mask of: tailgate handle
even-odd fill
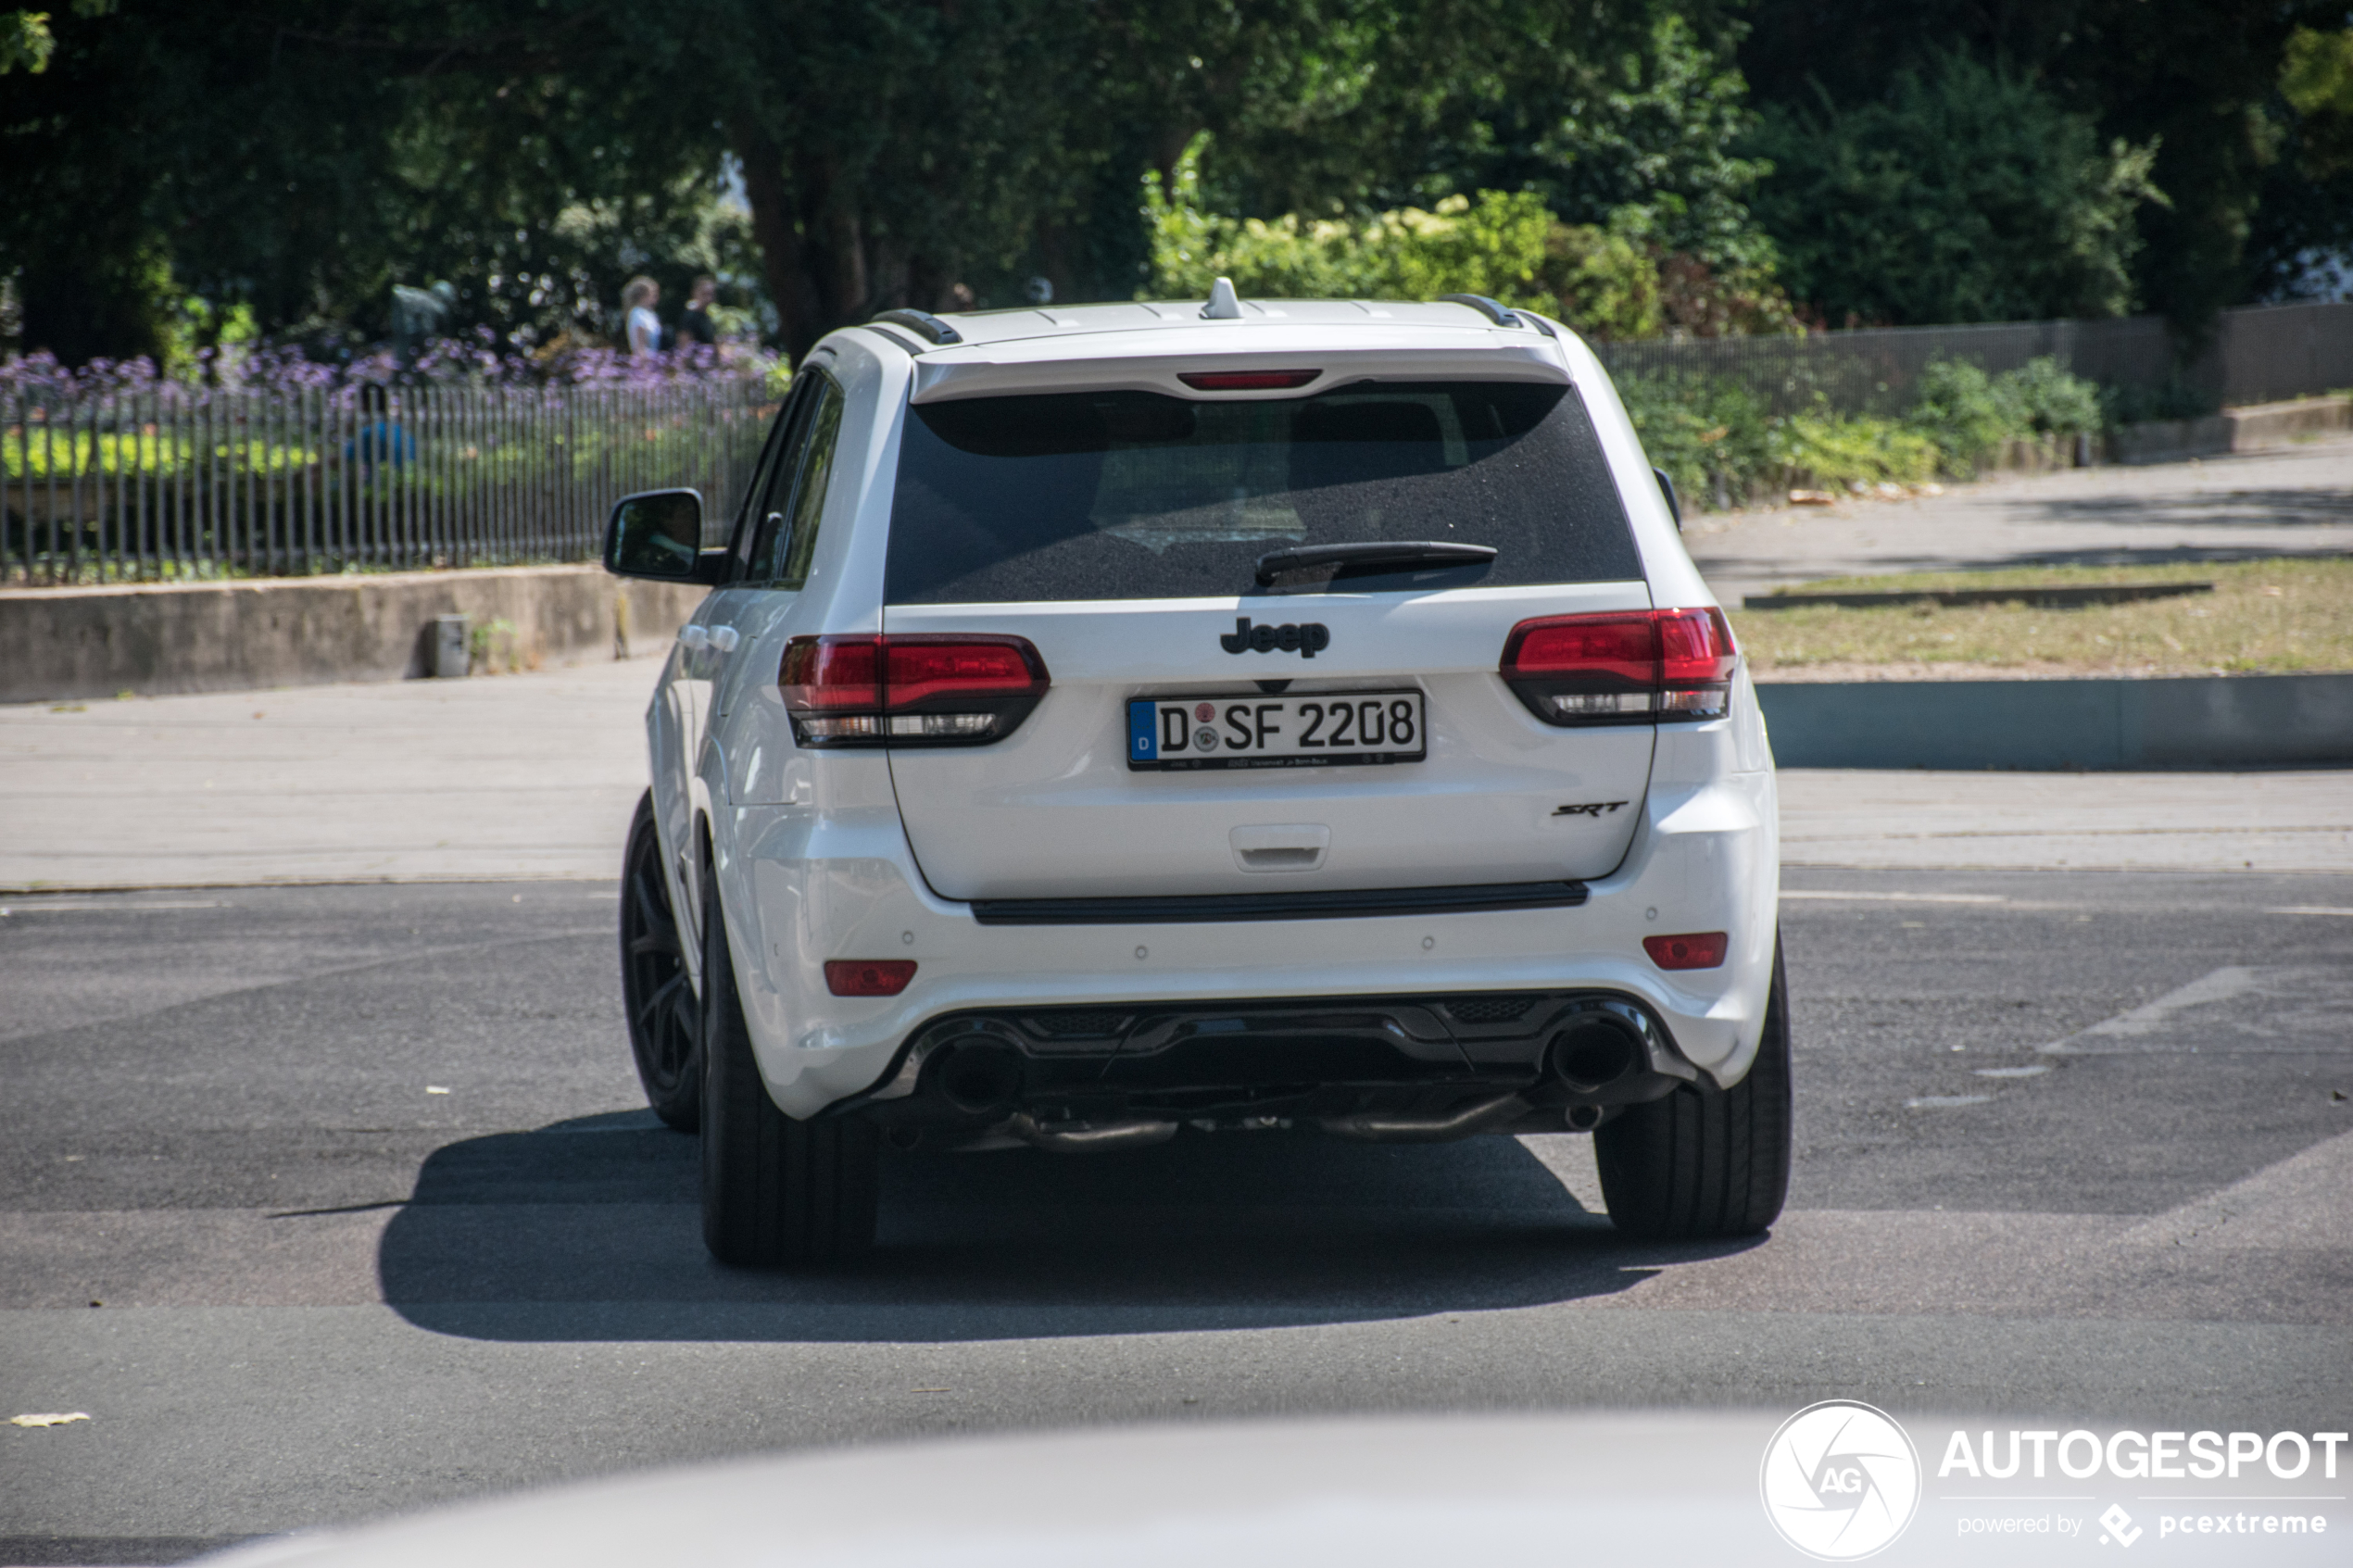
[[[1319,824],[1268,824],[1239,827],[1230,830],[1229,840],[1241,871],[1252,872],[1300,872],[1319,869],[1323,862],[1331,838],[1328,827]]]

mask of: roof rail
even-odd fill
[[[1439,296],[1439,302],[1454,303],[1467,307],[1485,316],[1496,326],[1517,327],[1524,323],[1516,312],[1490,297],[1471,294],[1454,293]]]
[[[874,323],[887,323],[905,327],[918,333],[935,345],[950,345],[963,343],[963,336],[950,324],[931,313],[911,308],[897,308],[881,312],[870,320]]]

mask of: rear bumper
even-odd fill
[[[1652,1018],[1673,1054],[1701,1079],[1726,1087],[1744,1077],[1761,1032],[1775,942],[1779,820],[1771,770],[1719,771],[1730,746],[1690,731],[1681,738],[1705,783],[1676,784],[1673,765],[1655,772],[1643,819],[1622,865],[1588,885],[1581,905],[1356,917],[1168,923],[988,924],[925,886],[893,809],[883,805],[822,812],[789,805],[733,808],[717,828],[723,902],[757,1056],[772,1096],[788,1113],[804,1118],[887,1088],[934,1026],[961,1018],[1018,1018],[1057,1009],[1208,1018],[1248,1005],[1375,1001],[1441,1017],[1448,1000],[1483,992],[1621,997]],[[919,966],[913,984],[896,998],[843,998],[828,994],[821,969],[827,958],[912,958]],[[1732,936],[1727,960],[1716,970],[1666,972],[1650,964],[1640,945],[1644,935],[1718,929]],[[1511,1072],[1526,1073],[1541,1040],[1528,1044]]]
[[[1205,1128],[1306,1124],[1372,1140],[1430,1141],[1480,1131],[1590,1129],[1614,1108],[1659,1098],[1702,1075],[1675,1051],[1658,1020],[1635,1000],[1604,993],[1475,992],[1446,997],[1402,997],[1214,999],[1130,1007],[985,1010],[956,1013],[928,1023],[901,1047],[894,1070],[873,1090],[836,1105],[877,1119],[900,1147],[962,1148],[1013,1137],[1051,1148],[1081,1148],[1120,1128],[1131,1141],[1155,1126],[1166,1136],[1179,1123]]]

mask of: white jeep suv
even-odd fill
[[[607,534],[610,570],[711,586],[669,659],[648,715],[653,783],[627,847],[621,943],[632,1042],[651,1104],[668,1123],[701,1132],[705,1236],[719,1259],[754,1264],[820,1262],[870,1242],[887,1151],[1114,1150],[1210,1134],[1435,1141],[1482,1133],[1592,1131],[1610,1217],[1644,1237],[1753,1235],[1780,1212],[1791,1154],[1788,1036],[1776,926],[1778,805],[1766,733],[1728,625],[1681,546],[1675,508],[1593,354],[1560,324],[1469,295],[1427,304],[1238,301],[1223,282],[1210,300],[934,315],[898,310],[824,338],[800,367],[724,548],[705,548],[701,498],[675,490],[622,500]]]

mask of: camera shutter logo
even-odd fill
[[[1806,1408],[1782,1424],[1768,1445],[1760,1474],[1760,1491],[1766,1513],[1782,1537],[1803,1553],[1821,1561],[1846,1562],[1871,1556],[1897,1539],[1910,1524],[1919,1500],[1921,1468],[1916,1449],[1899,1423],[1872,1406],[1834,1399]]]

